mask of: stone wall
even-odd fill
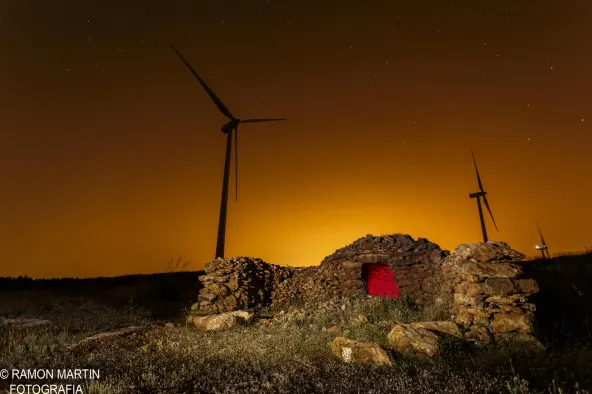
[[[502,242],[490,241],[486,243],[478,243],[458,246],[450,256],[446,258],[442,266],[445,281],[440,290],[448,301],[456,323],[465,328],[465,338],[478,340],[484,343],[490,343],[497,337],[502,337],[507,334],[520,334],[533,335],[535,305],[527,301],[528,297],[539,290],[537,283],[534,279],[524,277],[522,260],[526,257]]]
[[[274,306],[280,307],[295,299],[306,301],[314,301],[337,297],[361,296],[366,294],[366,284],[364,276],[364,264],[387,263],[395,276],[400,296],[404,296],[418,302],[433,298],[439,288],[442,262],[449,252],[441,249],[438,245],[423,238],[416,240],[406,234],[393,234],[382,236],[368,235],[326,257],[318,267],[310,267],[280,284],[274,293],[273,300]]]
[[[218,313],[240,309],[254,309],[263,307],[284,308],[297,301],[305,302],[320,301],[337,297],[347,297],[362,296],[366,294],[366,284],[364,276],[364,265],[378,263],[387,263],[394,274],[400,295],[421,302],[431,298],[436,294],[441,276],[441,267],[443,259],[449,255],[448,251],[441,250],[439,246],[422,238],[416,240],[403,233],[383,236],[368,235],[337,251],[323,260],[319,266],[305,267],[283,267],[267,263],[261,260],[244,257],[229,259],[217,259],[207,264],[205,268],[206,275],[199,277],[204,286],[200,291],[198,302],[192,306],[192,314],[197,315]]]
[[[270,305],[273,290],[283,281],[298,272],[299,268],[283,267],[266,263],[260,259],[244,257],[237,257],[229,259],[219,258],[205,265],[206,275],[198,277],[203,285],[198,298],[198,302],[192,306],[190,315],[205,315],[226,312],[241,309],[256,309]]]
[[[425,239],[414,240],[409,235],[396,234],[379,237],[370,235],[359,239],[324,259],[318,267],[283,267],[267,263],[259,259],[240,257],[229,259],[216,259],[205,266],[206,274],[198,278],[203,284],[197,303],[193,305],[190,317],[234,311],[240,309],[259,310],[267,306],[277,310],[287,308],[291,305],[318,305],[322,302],[366,295],[367,287],[364,278],[364,267],[377,263],[387,263],[394,273],[400,295],[419,303],[430,300],[438,300],[448,305],[455,323],[462,328],[464,338],[487,344],[512,337],[532,338],[535,330],[535,306],[528,298],[539,290],[537,282],[528,275],[523,255],[502,242],[478,243],[458,246],[451,254]]]

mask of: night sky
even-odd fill
[[[169,45],[174,44],[237,117],[286,117],[289,121],[241,126],[239,137],[239,201],[229,200],[226,246],[226,256],[254,256],[279,265],[315,265],[335,250],[367,234],[405,233],[426,238],[447,249],[482,240],[476,202],[467,195],[478,190],[471,155],[473,148],[488,198],[500,231],[486,218],[490,239],[504,241],[527,255],[536,255],[537,219],[552,253],[581,250],[592,243],[592,159],[592,4],[589,0],[403,1],[242,0],[178,1],[3,0],[0,4],[0,174],[3,186],[0,195],[0,276],[27,275],[35,277],[106,276],[164,271],[171,257],[192,261],[187,269],[197,270],[214,258],[226,137],[219,129],[226,120]],[[230,196],[234,196],[234,181],[231,176]]]

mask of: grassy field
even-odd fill
[[[255,324],[222,332],[203,332],[185,324],[182,310],[166,325],[154,319],[150,311],[129,303],[125,305],[107,305],[99,299],[47,295],[24,297],[22,293],[0,293],[0,314],[5,320],[20,317],[47,319],[51,324],[39,327],[17,329],[0,321],[0,368],[39,369],[89,368],[100,371],[100,379],[71,381],[81,385],[83,393],[401,393],[583,393],[592,387],[592,353],[590,337],[558,345],[550,344],[547,353],[539,355],[516,349],[480,349],[452,340],[446,342],[442,354],[433,359],[402,355],[388,350],[394,361],[393,368],[344,364],[332,355],[329,343],[337,336],[376,342],[386,347],[386,337],[392,321],[432,320],[442,318],[445,313],[435,307],[419,309],[402,300],[382,300],[344,309],[338,308],[267,325]],[[145,327],[132,334],[93,341],[68,349],[68,345],[94,334],[122,326],[140,326]],[[0,381],[0,390],[8,388],[8,381]],[[364,324],[358,321],[360,313],[368,319]]]
[[[440,355],[430,359],[400,354],[388,348],[387,335],[393,322],[425,321],[447,319],[447,312],[433,306],[418,308],[403,300],[375,300],[341,309],[341,305],[330,305],[315,313],[309,308],[275,317],[272,324],[254,324],[221,332],[204,332],[185,324],[185,316],[201,285],[197,278],[203,272],[174,272],[113,278],[38,280],[0,278],[0,369],[60,369],[83,368],[98,370],[101,378],[95,380],[81,379],[68,382],[81,386],[83,393],[443,393],[592,393],[592,252],[580,255],[556,256],[551,260],[531,260],[524,265],[528,275],[538,281],[542,290],[531,298],[537,304],[538,334],[548,348],[545,353],[532,353],[520,348],[480,348],[455,340],[447,340]],[[387,349],[394,362],[392,367],[382,367],[344,364],[331,353],[330,342],[337,336],[378,343]],[[138,327],[132,333],[70,346],[97,333],[128,326]],[[20,318],[47,319],[51,324],[28,328],[17,328],[8,320]],[[11,380],[0,380],[0,393],[9,386]],[[20,383],[51,383],[50,380],[21,380]],[[368,321],[360,322],[359,315],[364,315]]]

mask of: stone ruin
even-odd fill
[[[206,315],[248,309],[254,310],[269,306],[272,301],[272,295],[275,289],[288,278],[297,273],[298,269],[269,264],[259,259],[244,257],[238,257],[227,259],[219,258],[205,265],[206,274],[198,278],[204,284],[198,296],[198,302],[192,306],[190,315]]]
[[[437,245],[423,238],[416,241],[408,235],[395,234],[383,236],[368,235],[337,251],[323,260],[319,266],[305,267],[284,267],[267,263],[259,259],[240,257],[229,259],[217,259],[207,264],[205,268],[206,275],[199,277],[204,286],[200,291],[198,302],[192,306],[192,315],[203,315],[219,313],[240,309],[256,309],[266,307],[277,309],[286,307],[297,301],[319,301],[336,297],[365,296],[367,290],[364,276],[366,264],[384,263],[388,264],[395,277],[400,295],[421,302],[433,298],[439,288],[442,262],[449,252],[443,250]]]
[[[486,243],[465,244],[459,245],[443,263],[442,272],[446,280],[441,290],[447,295],[451,311],[455,322],[464,329],[465,339],[474,340],[487,344],[491,343],[495,339],[502,340],[507,333],[530,335],[535,333],[535,305],[528,302],[528,297],[540,290],[535,279],[524,278],[522,261],[526,256],[508,247],[507,243],[490,241]]]
[[[196,317],[240,310],[256,311],[265,308],[278,311],[286,309],[297,301],[307,305],[331,299],[366,298],[367,290],[364,269],[368,264],[387,263],[394,275],[400,295],[418,303],[439,302],[448,306],[454,322],[467,340],[487,344],[503,339],[509,335],[531,337],[535,330],[535,305],[528,302],[528,297],[538,291],[537,281],[524,277],[521,261],[526,257],[502,242],[477,243],[458,246],[451,254],[428,240],[420,238],[416,241],[408,235],[396,234],[383,236],[366,236],[326,257],[318,267],[283,267],[247,257],[214,260],[205,266],[206,274],[198,279],[204,284],[188,318],[189,322]]]
[[[407,297],[419,302],[432,298],[435,294],[443,260],[449,253],[426,239],[420,238],[416,241],[408,235],[394,234],[395,235],[377,236],[368,235],[326,257],[318,266],[306,268],[280,284],[274,293],[273,306],[284,307],[294,300],[309,301],[319,301],[335,297],[365,296],[367,292],[365,273],[368,264],[386,263],[394,274],[400,296]]]

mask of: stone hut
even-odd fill
[[[381,236],[368,235],[326,257],[319,266],[305,267],[284,267],[267,263],[259,259],[240,257],[229,259],[216,259],[205,266],[206,275],[199,278],[203,285],[197,303],[192,306],[192,315],[212,314],[241,309],[258,309],[264,307],[275,309],[284,308],[295,301],[312,302],[338,297],[363,296],[367,294],[395,297],[403,296],[417,302],[422,302],[437,296],[442,274],[442,262],[450,253],[424,238],[414,239],[405,233]]]
[[[306,301],[316,301],[336,297],[362,296],[368,294],[393,297],[404,296],[420,303],[437,295],[441,276],[442,262],[450,253],[424,238],[414,239],[405,233],[380,236],[368,235],[326,257],[319,266],[307,268],[279,284],[273,294],[273,306],[280,307],[295,299]],[[392,294],[384,294],[383,289],[392,289]]]
[[[205,284],[187,319],[196,323],[197,316],[228,312],[240,309],[259,310],[263,308],[285,310],[296,301],[301,301],[300,306],[320,305],[324,302],[353,297],[364,297],[368,294],[391,297],[404,296],[415,302],[438,301],[450,310],[452,322],[433,322],[456,326],[455,330],[466,340],[484,344],[519,341],[541,347],[533,335],[536,330],[535,307],[531,296],[539,291],[538,283],[527,272],[523,254],[512,249],[507,243],[494,241],[459,245],[451,254],[428,240],[421,238],[415,240],[408,235],[396,234],[383,236],[368,235],[326,257],[318,267],[283,267],[246,257],[214,260],[206,265],[206,274],[198,279]]]

